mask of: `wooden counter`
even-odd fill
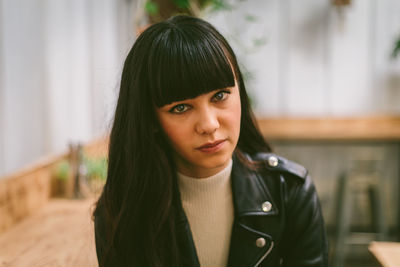
[[[375,257],[382,266],[387,267],[399,267],[400,265],[400,243],[394,242],[372,242],[369,246],[369,250]]]
[[[74,200],[50,199],[39,211],[14,226],[0,236],[0,267],[33,267],[37,266],[46,267],[58,267],[83,266],[87,267],[98,266],[95,249],[93,223],[91,219],[91,213],[93,209],[94,200]]]
[[[361,117],[359,118],[259,118],[257,121],[261,131],[267,140],[287,140],[294,141],[299,140],[304,141],[400,141],[400,117]]]

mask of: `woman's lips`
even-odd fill
[[[206,153],[213,153],[219,151],[223,146],[225,142],[225,140],[219,140],[212,143],[208,143],[201,146],[197,148],[199,150]]]

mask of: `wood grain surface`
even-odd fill
[[[29,171],[23,170],[21,176],[8,177],[0,180],[0,235],[15,224],[31,214],[39,210],[49,200],[51,193],[51,186],[52,166],[40,166]]]
[[[93,223],[91,219],[91,214],[94,207],[94,200],[77,200],[51,199],[42,209],[11,228],[0,236],[0,266],[3,267],[65,267],[69,266],[80,267],[87,267],[98,266],[95,249]]]
[[[261,131],[267,140],[294,140],[317,141],[400,141],[400,117],[360,117],[358,118],[259,118],[257,121]]]
[[[371,242],[368,249],[375,257],[382,266],[387,267],[399,267],[400,265],[400,243],[396,242]]]

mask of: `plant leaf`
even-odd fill
[[[255,18],[255,16],[250,14],[246,14],[244,17],[246,21],[252,22],[256,22],[258,20],[256,16]]]
[[[399,38],[395,43],[394,50],[393,48],[392,54],[392,58],[396,58],[400,51],[400,36]]]
[[[229,10],[227,11],[232,10],[232,5],[231,5],[225,0],[211,0],[212,11]]]
[[[159,9],[159,8],[158,4],[151,1],[147,1],[145,4],[144,8],[147,14],[148,13],[150,15],[154,15],[158,13]]]
[[[175,5],[179,8],[184,9],[188,9],[190,6],[189,0],[175,0],[173,1]]]

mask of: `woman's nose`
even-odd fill
[[[217,115],[213,110],[209,109],[200,112],[197,123],[196,124],[196,132],[200,134],[211,134],[215,132],[219,127],[220,126]]]

